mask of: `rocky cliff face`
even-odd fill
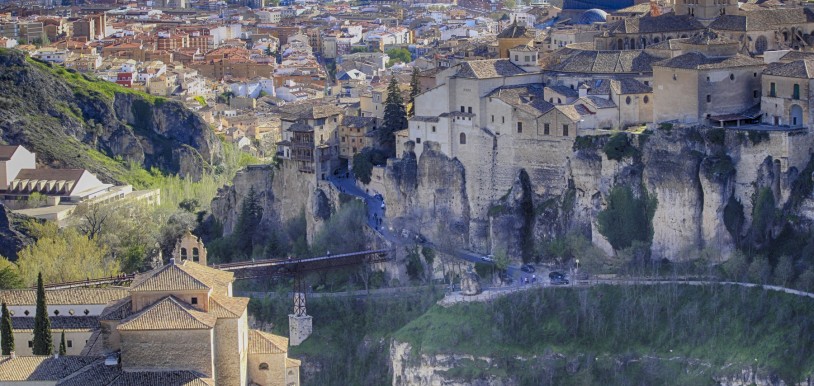
[[[528,260],[540,251],[535,249],[534,240],[549,239],[574,231],[583,234],[609,254],[615,253],[606,238],[598,230],[597,215],[608,206],[609,193],[616,186],[627,186],[638,196],[654,197],[658,201],[652,221],[651,257],[676,261],[696,258],[704,248],[714,248],[724,260],[735,249],[733,233],[726,228],[725,209],[733,200],[743,205],[743,224],[734,234],[740,237],[749,233],[753,200],[762,188],[770,189],[780,210],[792,199],[805,203],[811,193],[807,192],[804,197],[792,197],[792,186],[801,173],[808,164],[813,135],[799,132],[779,132],[763,133],[691,127],[656,130],[641,135],[627,134],[630,147],[625,155],[608,158],[606,146],[611,135],[579,137],[574,141],[559,144],[571,148],[554,155],[541,153],[537,163],[513,169],[513,183],[502,187],[481,182],[501,179],[481,176],[500,170],[509,170],[506,165],[483,169],[441,153],[435,143],[424,141],[425,150],[419,160],[409,151],[402,159],[389,163],[385,183],[394,223],[429,234],[431,239],[453,237],[458,244],[483,253],[505,250],[515,260]],[[807,224],[814,220],[808,211],[802,211],[802,221]],[[491,192],[473,197],[466,192]],[[466,177],[472,174],[482,175],[477,179]]]
[[[2,49],[0,53],[0,139],[6,143],[23,145],[38,154],[38,162],[56,167],[75,168],[86,168],[108,181],[122,180],[123,165],[105,157],[117,158],[149,168],[156,167],[163,171],[197,179],[202,171],[220,158],[221,150],[220,143],[208,126],[198,115],[187,109],[179,102],[149,96],[121,88],[109,83],[58,67],[36,62],[16,51]]]
[[[39,221],[34,219],[12,213],[6,206],[0,203],[0,256],[4,257],[12,261],[16,261],[18,252],[34,241],[33,237],[29,234],[23,225],[27,220]]]

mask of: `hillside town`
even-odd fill
[[[551,257],[551,284],[578,284],[581,256],[554,245],[557,237],[585,238],[584,249],[606,257],[671,264],[697,260],[719,264],[760,249],[770,277],[783,258],[792,259],[790,277],[802,282],[814,268],[806,256],[774,256],[775,240],[792,240],[814,221],[811,181],[814,145],[814,5],[793,0],[526,0],[371,0],[349,1],[283,0],[0,0],[0,51],[24,53],[29,64],[93,88],[75,94],[77,99],[112,94],[111,108],[136,135],[147,131],[144,121],[150,117],[161,142],[200,121],[206,133],[164,149],[116,130],[105,134],[101,119],[79,138],[132,170],[140,163],[152,178],[159,174],[159,162],[146,162],[146,154],[173,159],[174,173],[223,174],[216,163],[191,166],[192,162],[241,158],[199,139],[209,134],[252,160],[207,202],[180,201],[188,221],[165,215],[175,232],[157,241],[175,245],[170,256],[157,244],[136,250],[143,264],[112,278],[96,278],[25,289],[0,289],[3,309],[17,348],[0,356],[0,384],[67,385],[298,385],[308,362],[288,357],[289,349],[309,339],[313,325],[305,309],[304,274],[360,265],[377,268],[348,274],[368,285],[376,270],[392,286],[410,275],[479,294],[475,270],[501,266],[502,274],[488,273],[494,287],[537,283],[534,265]],[[163,191],[110,182],[67,161],[40,158],[38,149],[0,143],[0,203],[15,215],[69,227],[103,204],[161,206]],[[268,274],[291,279],[294,310],[287,325],[263,325],[249,314],[249,297],[233,296],[232,282]],[[360,202],[365,248],[349,252],[315,236],[347,202]],[[622,240],[605,222],[622,185],[647,223]],[[165,119],[144,103],[195,112],[176,133],[163,126]],[[406,359],[391,384],[446,384],[418,370],[411,373]],[[468,265],[438,272],[440,265],[420,247],[458,258]],[[59,105],[51,117],[84,117],[103,108],[77,109]],[[101,84],[119,87],[144,99],[129,107]],[[42,303],[47,301],[49,353],[40,349]],[[218,259],[213,262],[192,228],[216,241]],[[181,157],[196,146],[205,147],[210,157]],[[386,260],[414,258],[420,261],[393,268]],[[297,257],[296,242],[313,249]]]

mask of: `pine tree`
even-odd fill
[[[413,67],[413,69],[410,86],[411,87],[410,94],[410,105],[411,103],[410,111],[408,111],[409,116],[413,116],[415,113],[415,98],[420,92],[419,75],[419,71],[417,67]]]
[[[407,117],[405,108],[399,87],[394,76],[391,79],[387,89],[388,92],[384,109],[384,120],[383,125],[378,132],[378,140],[380,144],[387,152],[389,156],[395,156],[395,139],[394,132],[407,128]]]
[[[65,331],[63,330],[61,334],[61,336],[59,348],[59,355],[62,356],[66,355],[67,351],[65,337]]]
[[[262,218],[262,207],[259,205],[257,196],[253,187],[251,187],[246,197],[243,201],[236,225],[233,233],[235,237],[235,250],[238,254],[242,254],[247,257],[251,254],[253,247],[253,239],[256,229]]]
[[[33,351],[33,355],[51,355],[53,352],[53,341],[51,331],[50,320],[48,316],[42,273],[38,274],[37,288],[36,311],[34,324]]]
[[[9,311],[5,302],[2,302],[2,319],[0,319],[0,336],[2,352],[2,355],[9,356],[15,349],[13,333],[13,328],[11,318]]]

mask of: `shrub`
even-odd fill
[[[725,143],[725,133],[726,135],[725,129],[721,128],[711,128],[706,131],[705,136],[706,139],[710,144],[715,145],[723,146]]]
[[[732,195],[724,208],[724,225],[737,244],[740,242],[740,237],[743,224],[745,219],[744,220],[743,205]]]
[[[599,232],[606,237],[613,248],[618,251],[630,247],[634,241],[642,241],[648,243],[652,241],[653,233],[652,219],[657,205],[656,197],[650,198],[645,190],[639,198],[635,197],[629,186],[615,186],[610,193],[607,207],[598,214]]]
[[[353,159],[352,171],[353,171],[355,177],[365,185],[369,184],[371,180],[373,165],[370,158],[370,153],[367,149],[355,155]]]
[[[619,161],[628,157],[634,157],[638,154],[638,150],[633,146],[631,144],[626,134],[624,133],[616,133],[610,137],[609,141],[604,145],[603,150],[607,156],[608,159]]]

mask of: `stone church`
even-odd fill
[[[72,340],[72,346],[82,346],[79,355],[55,356],[35,356],[15,355],[0,357],[0,384],[75,385],[299,385],[300,361],[288,357],[288,338],[249,328],[247,310],[249,299],[232,295],[233,273],[206,267],[206,250],[201,241],[188,232],[178,243],[169,264],[137,276],[128,288],[50,290],[46,292],[50,312],[68,307],[72,312],[64,312],[51,316],[53,327],[73,326],[83,333]],[[0,299],[11,305],[16,337],[26,333],[15,326],[30,326],[26,319],[34,319],[35,290],[0,291]],[[61,330],[53,329],[54,341],[58,346]],[[26,342],[15,339],[17,348],[26,348]]]

